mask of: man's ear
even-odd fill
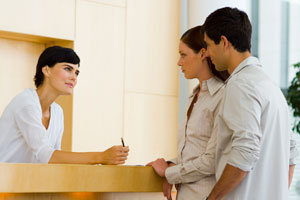
[[[221,37],[221,41],[219,42],[222,42],[224,49],[225,49],[229,48],[230,44],[230,43],[227,38],[227,37],[222,35]]]
[[[49,77],[50,73],[48,65],[47,65],[43,67],[42,66],[42,71],[45,77]]]

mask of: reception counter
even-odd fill
[[[153,171],[152,167],[136,166],[117,166],[89,165],[43,164],[22,164],[0,163],[0,199],[47,199],[51,200],[60,199],[99,199],[103,200],[124,199],[132,200],[143,199],[163,199],[162,192],[162,179]]]

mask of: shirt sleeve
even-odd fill
[[[20,109],[20,110],[15,113],[15,120],[18,127],[27,144],[31,149],[36,159],[39,163],[48,163],[55,149],[51,147],[49,140],[47,136],[46,130],[42,123],[40,114],[35,110],[37,109],[32,106],[27,106]]]
[[[290,148],[290,152],[289,165],[295,165],[296,163],[296,161],[295,161],[299,153],[297,148],[296,146],[296,142],[293,138],[293,133],[291,130]]]
[[[178,160],[177,162],[178,159],[176,158],[178,157],[174,158],[170,160],[166,161],[170,163],[178,164]]]
[[[178,164],[174,166],[167,168],[165,175],[167,179],[170,184],[187,183],[198,181],[204,177],[214,175],[215,173],[215,158],[217,138],[218,128],[216,121],[216,117],[219,111],[219,104],[216,108],[214,115],[214,124],[211,135],[210,139],[208,141],[207,146],[204,153],[200,155],[196,158],[187,162]]]
[[[227,163],[244,171],[250,171],[254,167],[256,163],[259,158],[262,134],[260,130],[260,125],[262,108],[261,101],[253,88],[246,84],[241,81],[238,83],[233,83],[227,88],[225,97],[224,102],[224,111],[222,115],[223,119],[230,130],[234,131],[231,139],[232,141],[232,148],[229,154],[229,158]]]

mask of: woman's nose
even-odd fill
[[[77,80],[77,76],[75,72],[73,74],[72,72],[71,79],[71,80],[76,81]]]
[[[178,66],[182,66],[182,62],[180,58],[177,63]]]

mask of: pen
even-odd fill
[[[124,141],[122,137],[121,138],[122,146],[125,147]]]

